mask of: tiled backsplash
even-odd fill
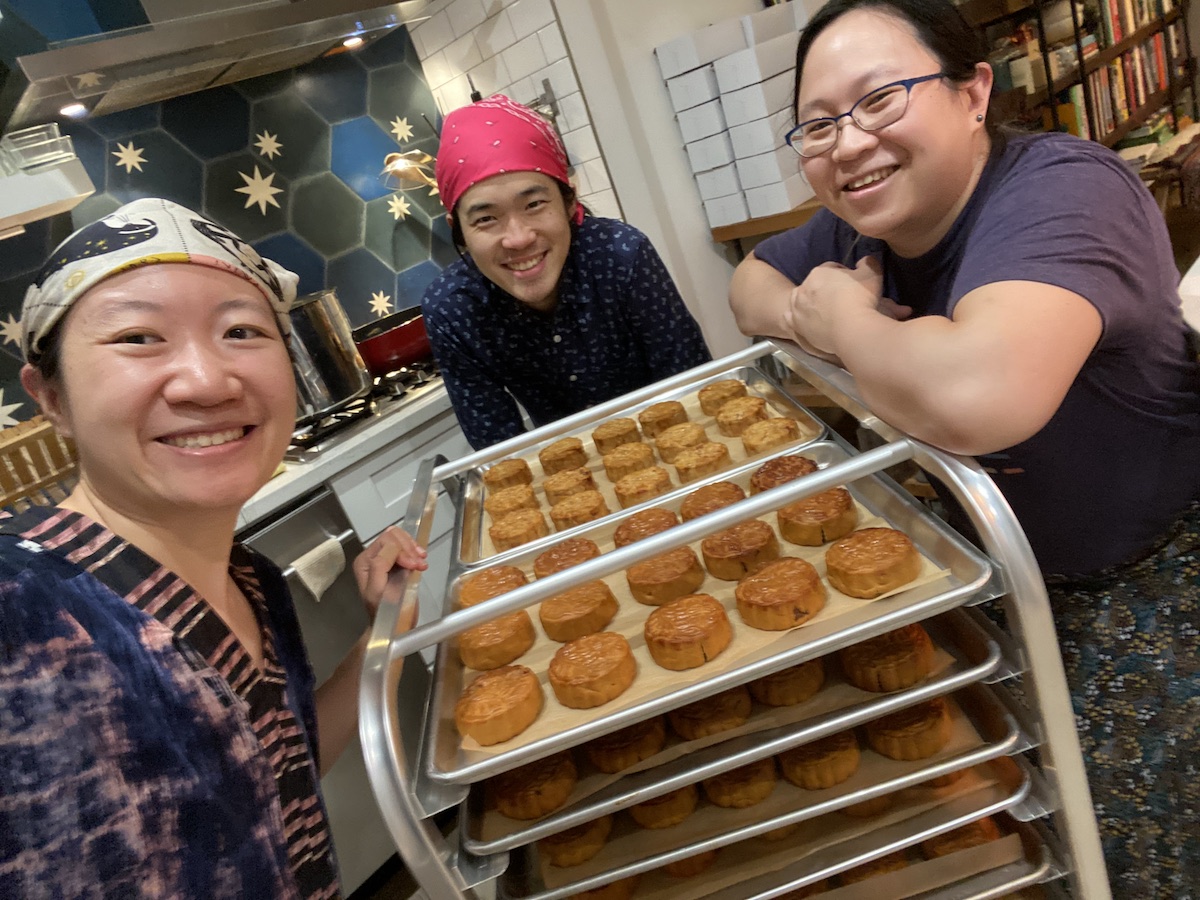
[[[424,68],[426,79],[441,110],[444,114],[471,102],[469,80],[481,94],[504,93],[516,101],[528,104],[543,94],[543,81],[548,79],[560,109],[556,125],[562,134],[573,169],[572,175],[582,201],[597,215],[623,218],[618,204],[551,0],[436,0],[428,6],[428,19],[413,26],[413,41]]]
[[[299,273],[302,294],[332,285],[355,326],[417,304],[425,288],[445,265],[457,258],[438,198],[427,189],[396,191],[382,180],[383,157],[391,151],[419,149],[435,155],[440,115],[407,30],[401,28],[355,52],[342,53],[297,69],[65,126],[98,192],[69,213],[32,225],[24,235],[0,243],[0,428],[29,417],[36,411],[19,385],[19,316],[24,291],[52,247],[74,228],[97,219],[138,196],[163,196],[202,212],[249,240],[264,254]]]

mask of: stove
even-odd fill
[[[356,400],[316,421],[296,428],[284,459],[295,462],[308,461],[327,451],[360,429],[374,423],[380,417],[392,413],[403,404],[414,399],[428,387],[440,384],[442,380],[438,366],[432,358],[375,378],[368,396]]]

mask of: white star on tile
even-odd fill
[[[257,139],[255,145],[261,154],[265,156],[269,159],[273,159],[277,155],[281,155],[282,144],[277,140],[277,136],[270,133],[265,130],[260,134],[256,135]]]
[[[398,117],[391,122],[391,130],[395,136],[398,142],[408,141],[412,139],[414,133],[406,118]]]
[[[253,205],[258,204],[261,215],[266,215],[268,204],[280,208],[274,195],[283,192],[284,189],[273,187],[272,183],[276,173],[269,173],[264,178],[256,164],[253,177],[242,172],[238,172],[247,185],[234,190],[248,195],[244,208],[249,208]]]
[[[12,416],[12,412],[24,405],[20,402],[9,404],[4,404],[4,389],[0,387],[0,427],[8,427],[18,424],[17,420]]]
[[[76,76],[77,84],[77,88],[82,89],[98,87],[101,81],[104,77],[103,73],[91,72],[87,72]]]
[[[388,201],[388,207],[395,220],[401,220],[411,213],[411,207],[407,200],[398,194],[394,194]]]
[[[391,297],[382,291],[377,291],[372,294],[372,299],[370,302],[372,312],[381,318],[387,315],[391,312]]]
[[[10,314],[7,322],[0,322],[0,337],[2,337],[4,343],[12,343],[20,346],[21,333],[22,331],[21,321],[16,319]]]
[[[144,150],[140,148],[135,148],[132,140],[127,144],[118,143],[119,150],[111,154],[118,159],[116,165],[124,167],[129,175],[135,169],[142,171],[142,163],[147,162],[143,155]]]
[[[429,193],[428,197],[435,197],[439,195],[439,191],[438,186],[434,185],[430,187]]]

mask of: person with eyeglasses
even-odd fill
[[[794,127],[786,137],[823,208],[806,225],[762,241],[736,269],[730,301],[742,332],[787,338],[847,369],[877,416],[921,440],[979,460],[1000,487],[1027,535],[1047,581],[1115,896],[1200,897],[1200,780],[1194,771],[1200,744],[1200,372],[1180,310],[1177,272],[1164,219],[1147,189],[1114,151],[1067,134],[1019,134],[1000,130],[990,119],[991,74],[983,41],[948,0],[833,0],[818,11],[798,39]],[[946,496],[948,516],[966,532],[966,518]]]

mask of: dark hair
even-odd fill
[[[70,311],[66,315],[61,316],[46,335],[42,338],[40,351],[28,360],[31,365],[39,371],[45,381],[54,381],[58,377],[61,365],[61,349],[65,323]]]
[[[800,34],[796,56],[795,84],[792,109],[794,118],[798,109],[801,79],[804,64],[814,41],[826,28],[843,15],[856,9],[871,9],[894,16],[912,27],[921,43],[939,60],[943,74],[951,81],[962,84],[975,77],[977,63],[987,62],[988,48],[983,35],[966,22],[956,6],[949,0],[829,0],[811,19]],[[986,128],[995,148],[1003,143],[1003,135],[989,106],[986,122]]]
[[[460,218],[457,214],[457,207],[451,218],[451,237],[456,248],[461,256],[466,246],[461,224]],[[565,208],[569,213],[572,203],[577,201],[576,191],[568,184],[555,179],[564,203]],[[590,211],[580,203],[585,215],[590,215]]]

